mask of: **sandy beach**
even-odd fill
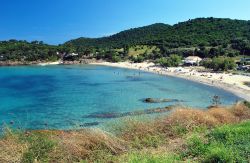
[[[246,86],[243,82],[250,82],[250,76],[238,75],[237,75],[230,73],[221,73],[201,72],[196,69],[197,68],[191,67],[177,67],[163,68],[154,64],[155,63],[149,62],[138,63],[122,62],[117,63],[105,62],[96,62],[91,64],[97,65],[110,66],[124,68],[135,69],[149,72],[156,73],[161,75],[165,75],[177,77],[193,81],[212,86],[228,91],[248,101],[250,101],[250,87]]]
[[[40,66],[54,65],[58,65],[62,63],[62,61],[56,61],[54,62],[47,62],[36,64]]]

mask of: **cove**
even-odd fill
[[[133,111],[139,113],[143,110],[154,108],[161,108],[178,104],[191,107],[204,109],[211,104],[212,98],[215,94],[219,96],[223,105],[230,105],[241,99],[233,94],[220,89],[190,81],[178,78],[167,76],[161,76],[156,74],[127,69],[102,66],[88,65],[58,65],[54,66],[32,66],[0,67],[0,117],[1,127],[5,124],[10,125],[16,128],[29,129],[71,129],[89,126],[96,126],[109,121],[114,117],[118,117],[126,115],[133,115]],[[146,103],[142,101],[146,98],[156,98],[177,99],[169,102],[155,103]],[[109,118],[100,118],[102,114],[111,116]],[[150,109],[147,113],[153,113]]]

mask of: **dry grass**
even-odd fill
[[[238,103],[230,107],[214,107],[207,110],[190,109],[186,108],[177,109],[170,115],[164,118],[158,119],[152,122],[134,122],[136,121],[127,122],[124,128],[120,129],[123,133],[121,137],[126,140],[132,140],[136,137],[142,138],[146,135],[157,135],[161,134],[165,135],[166,139],[169,138],[175,138],[179,136],[184,133],[193,131],[195,128],[204,126],[207,128],[211,128],[219,125],[237,123],[250,118],[250,109],[242,103]]]
[[[27,150],[27,144],[20,143],[20,142],[17,137],[16,137],[12,135],[9,135],[0,140],[0,162],[3,163],[12,163],[21,162],[23,153]]]
[[[203,125],[209,127],[214,127],[221,124],[236,123],[246,119],[250,119],[250,110],[244,105],[240,103],[238,103],[230,107],[214,107],[207,110],[183,109],[176,110],[173,114],[165,119],[165,125],[177,125],[175,124],[181,125],[187,128],[188,129],[192,129],[192,127],[197,126],[201,126]]]
[[[57,140],[59,142],[58,146],[61,151],[59,152],[52,153],[54,160],[58,160],[62,157],[63,161],[70,162],[83,160],[87,159],[91,161],[92,161],[97,158],[97,153],[101,151],[111,155],[116,155],[121,154],[128,150],[128,148],[125,142],[118,138],[102,131],[97,129],[93,130],[88,129],[90,130],[74,131],[68,131],[60,132],[59,134],[55,135],[53,139]],[[61,155],[63,154],[63,157]],[[60,155],[57,154],[59,153]]]

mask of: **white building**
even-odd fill
[[[185,58],[184,63],[184,65],[199,65],[199,64],[202,60],[200,57],[196,56],[188,56],[190,57]]]
[[[65,53],[64,58],[75,57],[73,56],[78,56],[78,54],[76,53],[68,53],[70,54],[66,54]]]

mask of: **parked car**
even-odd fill
[[[241,65],[237,67],[237,70],[243,71],[247,71],[250,70],[250,65]]]

